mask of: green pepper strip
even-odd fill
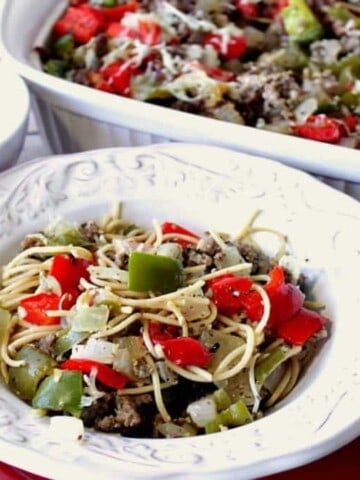
[[[220,431],[222,426],[227,427],[231,427],[240,426],[250,422],[254,419],[253,418],[243,400],[239,399],[239,400],[232,404],[227,408],[219,413],[212,421],[208,422],[205,428],[205,433],[214,433]]]
[[[57,355],[61,355],[72,349],[76,345],[87,338],[91,332],[79,331],[75,331],[71,329],[65,332],[58,338],[54,344],[54,353]]]
[[[164,294],[174,291],[183,286],[183,270],[181,264],[176,260],[170,257],[134,251],[130,254],[128,267],[129,275],[129,289],[133,291],[146,292],[151,292],[157,294]]]
[[[71,57],[72,54],[75,46],[74,37],[70,34],[66,34],[58,39],[55,43],[54,45],[54,49],[57,55],[63,59],[66,60]]]
[[[53,411],[66,412],[76,417],[80,417],[82,412],[81,405],[81,400],[83,392],[82,373],[77,371],[64,371],[56,370],[53,374],[45,378],[41,383],[32,401],[32,407]]]
[[[255,369],[255,380],[258,385],[262,385],[267,377],[287,358],[287,353],[285,349],[280,346],[272,351],[271,353],[258,363],[256,364]]]
[[[9,388],[17,395],[24,400],[30,400],[32,399],[39,384],[43,378],[51,373],[56,365],[56,362],[48,355],[31,345],[26,345],[17,352],[14,360],[25,360],[25,365],[18,367],[9,367]]]
[[[282,9],[281,14],[284,23],[285,29],[291,39],[292,40],[301,43],[309,43],[319,39],[323,36],[324,32],[322,26],[308,5],[304,0],[290,0],[288,6]]]

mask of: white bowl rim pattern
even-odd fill
[[[262,130],[203,117],[101,92],[48,75],[36,67],[32,58],[32,46],[44,40],[52,22],[65,2],[60,3],[53,0],[56,10],[48,4],[33,1],[34,18],[40,18],[40,32],[33,33],[33,27],[28,27],[23,36],[15,41],[13,30],[9,28],[8,18],[12,18],[16,24],[16,9],[23,8],[18,0],[4,0],[0,6],[0,54],[7,58],[14,68],[28,83],[34,94],[58,109],[58,113],[69,111],[100,122],[128,127],[130,131],[145,131],[171,141],[184,141],[192,143],[205,143],[222,146],[277,160],[294,167],[317,174],[360,183],[360,155],[358,150],[348,148]],[[52,13],[43,19],[45,10]],[[151,122],[144,122],[144,118],[151,118]]]

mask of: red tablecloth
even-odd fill
[[[319,460],[304,466],[285,472],[260,479],[262,480],[326,480],[333,479],[356,480],[360,479],[360,437],[337,451]],[[48,480],[37,475],[31,474],[19,469],[10,466],[0,462],[0,480]]]

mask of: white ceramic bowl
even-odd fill
[[[210,228],[234,234],[256,209],[262,209],[261,223],[288,233],[296,255],[301,259],[307,259],[308,273],[313,272],[313,291],[317,299],[326,305],[326,314],[331,320],[331,333],[292,393],[265,417],[242,427],[211,435],[179,439],[136,439],[87,431],[84,443],[50,437],[48,431],[48,418],[31,416],[30,409],[0,384],[0,459],[35,473],[58,480],[81,477],[90,480],[107,480],[111,478],[146,480],[169,480],[173,479],[210,480],[251,479],[292,468],[316,459],[344,445],[360,434],[360,384],[359,380],[360,358],[357,313],[360,307],[360,293],[353,276],[359,269],[360,204],[351,198],[324,185],[306,174],[275,162],[220,148],[199,145],[171,144],[123,149],[109,149],[69,155],[56,156],[25,163],[0,175],[0,263],[6,262],[18,251],[19,243],[25,234],[43,228],[54,213],[79,221],[102,217],[111,207],[114,199],[123,202],[125,215],[139,224],[150,225],[152,219],[171,219],[197,231]]]
[[[0,76],[1,80],[0,97],[1,112],[0,131],[0,170],[3,170],[15,164],[23,146],[26,134],[30,104],[30,97],[24,81],[3,62],[0,61]]]
[[[59,15],[66,4],[66,0],[49,0],[42,2],[35,0],[27,0],[25,9],[23,0],[2,0],[0,26],[1,34],[2,54],[11,60],[17,71],[26,79],[34,96],[37,116],[45,139],[49,142],[51,150],[56,153],[73,152],[102,147],[143,145],[165,141],[199,142],[224,146],[274,159],[316,174],[351,182],[350,191],[354,190],[360,182],[360,152],[355,150],[280,134],[263,131],[253,128],[227,123],[124,98],[98,91],[51,76],[42,72],[34,59],[32,48],[36,45],[41,45],[49,32],[51,24]],[[31,12],[31,22],[29,22],[29,12]]]

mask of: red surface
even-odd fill
[[[289,471],[274,475],[263,477],[261,480],[319,480],[339,479],[356,480],[360,479],[360,437],[337,451],[319,460],[304,466]],[[37,475],[31,474],[19,469],[10,466],[0,462],[0,480],[48,480]]]

